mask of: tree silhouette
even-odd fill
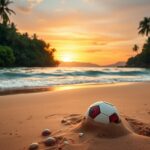
[[[144,17],[144,18],[141,22],[140,20],[139,27],[139,31],[138,33],[142,35],[146,35],[148,38],[146,42],[143,46],[141,53],[138,54],[134,57],[130,57],[127,62],[126,64],[128,64],[125,66],[132,67],[143,67],[150,68],[150,36],[149,38],[150,30],[150,17]],[[134,53],[135,52],[138,52],[139,48],[138,45],[135,44],[133,48]]]
[[[6,23],[10,22],[9,15],[13,14],[11,13],[15,14],[15,12],[7,7],[12,3],[13,3],[13,1],[7,0],[0,0],[0,16],[2,20],[3,25],[4,24],[8,24]]]
[[[139,30],[138,34],[139,32],[139,34],[149,36],[150,32],[150,17],[144,17],[144,18],[141,22],[140,20],[139,26],[138,30],[139,28]]]
[[[33,39],[36,40],[37,40],[38,37],[37,36],[35,32],[33,35]]]
[[[133,53],[134,52],[138,53],[139,47],[136,43],[133,47],[132,51],[133,49]]]
[[[15,24],[14,23],[10,23],[9,15],[14,14],[16,13],[7,6],[13,2],[9,0],[0,0],[0,67],[47,67],[51,67],[58,66],[59,62],[60,61],[55,60],[54,55],[54,53],[57,51],[49,46],[51,45],[47,43],[43,40],[39,39],[37,35],[33,33],[33,36],[29,36],[28,32],[21,34],[23,33],[18,32],[18,31]]]
[[[42,40],[37,37],[33,39],[33,37],[29,36],[28,33],[21,33],[16,29],[15,24],[11,24],[7,25],[3,24],[0,23],[0,67],[10,67],[8,66],[15,67],[51,67],[58,66],[59,62],[60,61],[55,60],[55,54],[54,56],[56,50],[48,46],[49,44]]]

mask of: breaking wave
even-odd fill
[[[88,83],[93,84],[106,83],[127,82],[137,82],[150,81],[150,70],[148,69],[134,68],[107,68],[93,67],[95,68],[87,67],[83,68],[77,67],[73,67],[75,68],[6,68],[0,69],[0,89],[15,88],[31,87],[50,86],[62,85],[77,84],[83,84]]]

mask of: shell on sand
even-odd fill
[[[81,132],[80,134],[79,132],[79,137],[83,137],[84,135],[85,134]]]
[[[56,139],[53,137],[49,137],[47,138],[43,141],[46,147],[47,146],[54,146],[56,143]]]
[[[50,129],[44,129],[42,133],[42,136],[49,136],[51,133]]]
[[[29,150],[37,150],[39,148],[39,144],[37,143],[33,143],[29,146]]]
[[[64,141],[64,144],[67,145],[70,143],[68,141]]]

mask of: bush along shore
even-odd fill
[[[35,34],[31,37],[29,37],[28,33],[20,34],[22,33],[17,32],[17,30],[13,22],[10,24],[0,24],[0,67],[49,67],[56,66],[60,63],[58,61],[54,59],[54,53],[57,51],[53,48],[50,48],[50,45],[44,41],[37,38],[36,34]]]

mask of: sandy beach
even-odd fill
[[[46,148],[41,142],[44,138],[40,135],[44,128],[48,128],[52,131],[52,135],[57,136],[62,136],[70,140],[70,144],[65,146],[61,149],[68,150],[110,150],[110,148],[114,150],[149,150],[150,148],[150,83],[134,83],[132,84],[122,84],[104,85],[100,86],[94,85],[75,88],[71,89],[66,87],[65,89],[44,92],[23,94],[19,94],[0,96],[0,150],[27,150],[29,145],[33,142],[37,142],[41,143],[39,149],[46,150]],[[92,125],[87,128],[83,125],[82,119],[89,105],[97,101],[101,101],[101,100],[109,102],[114,104],[118,109],[121,115],[122,121],[121,125],[106,128],[106,133],[102,136],[97,136],[97,132],[101,135],[100,133],[102,128],[97,128]],[[65,118],[70,121],[68,125],[62,124],[61,121]],[[80,132],[84,132],[84,136],[81,138],[79,138],[78,133]],[[112,128],[113,130],[110,137],[109,129]]]

